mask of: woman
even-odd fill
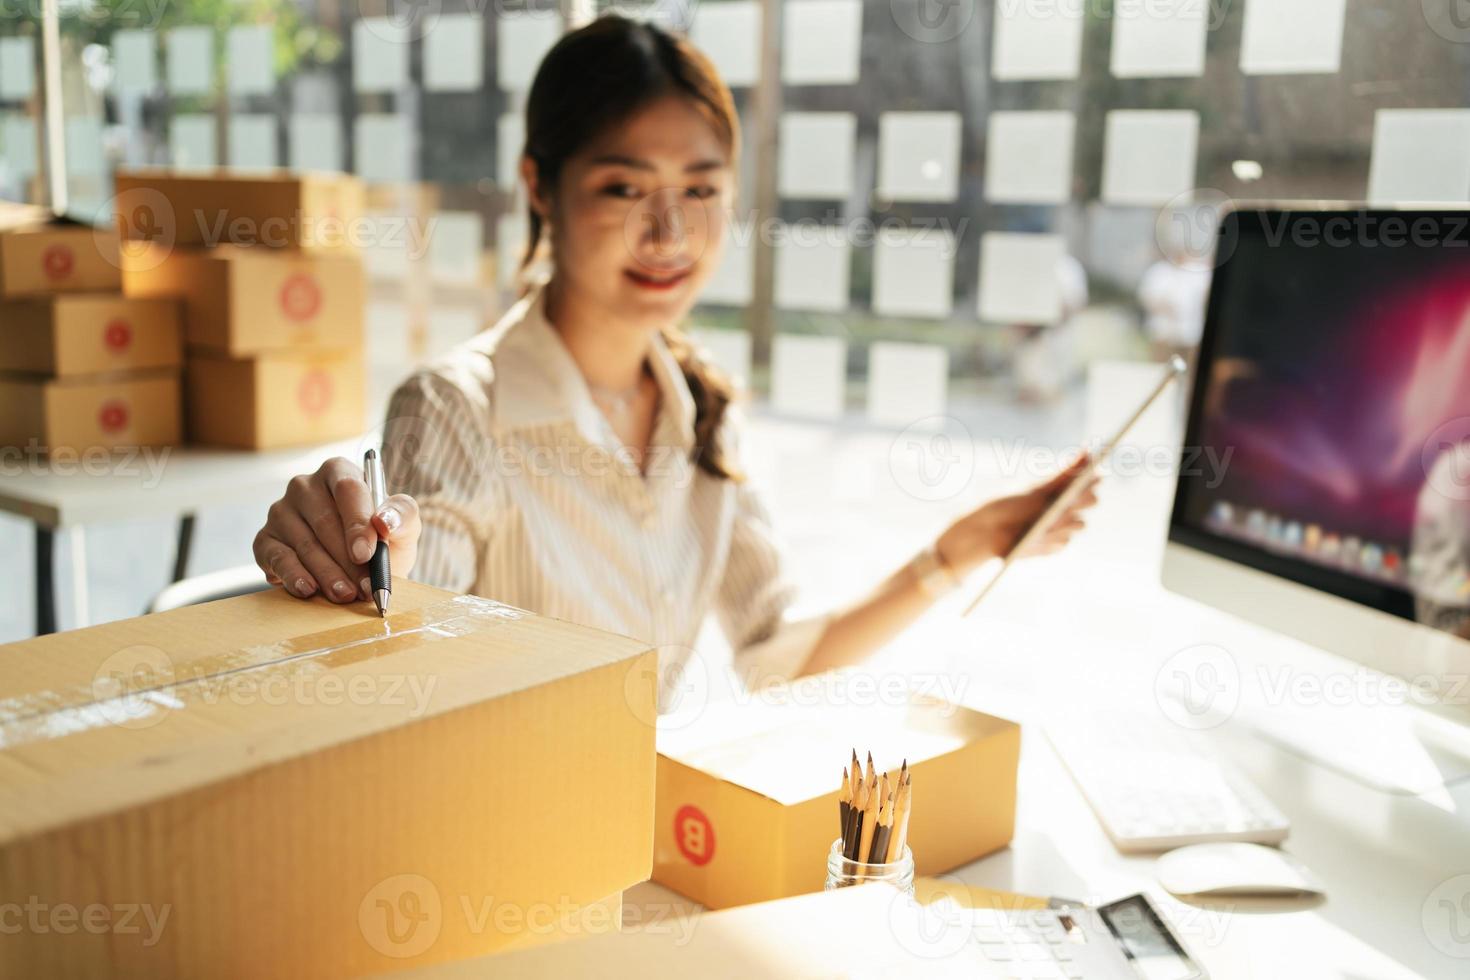
[[[686,42],[648,25],[608,16],[562,38],[543,60],[529,95],[521,176],[529,193],[531,254],[549,250],[550,281],[523,298],[500,323],[402,384],[390,403],[383,453],[388,487],[398,490],[375,514],[358,465],[341,457],[291,481],[254,542],[255,557],[270,581],[303,598],[320,592],[339,603],[370,596],[364,566],[380,537],[389,541],[394,574],[643,639],[662,648],[664,682],[677,675],[708,611],[717,613],[748,684],[816,672],[860,661],[910,624],[946,589],[993,556],[1005,554],[1071,476],[1071,470],[1030,493],[991,502],[957,522],[861,601],[843,611],[798,623],[787,615],[792,597],[766,511],[740,470],[739,423],[730,413],[731,388],[677,330],[718,260],[735,181],[739,127],[731,95],[709,62]],[[1043,550],[1058,549],[1082,523],[1074,511],[1051,532]]]

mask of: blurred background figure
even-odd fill
[[[1075,319],[1089,304],[1089,291],[1086,272],[1079,259],[1068,253],[1062,255],[1057,267],[1057,285],[1061,308],[1058,320],[1053,324],[1019,324],[1014,328],[1019,336],[1014,355],[1014,376],[1017,398],[1024,402],[1040,405],[1056,401],[1079,375],[1080,364]]]
[[[1470,639],[1470,439],[1444,448],[1431,468],[1417,501],[1411,550],[1408,565],[1418,621],[1434,628]]]
[[[1180,239],[1166,245],[1163,256],[1147,269],[1141,279],[1137,295],[1143,314],[1143,326],[1153,357],[1162,361],[1177,353],[1192,365],[1202,333],[1212,269],[1211,263]]]

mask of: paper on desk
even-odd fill
[[[1049,899],[969,885],[952,879],[933,877],[917,877],[914,882],[914,896],[919,903],[927,906],[949,901],[962,908],[973,909],[987,909],[999,911],[1034,910],[1046,909]]]

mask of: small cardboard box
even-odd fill
[[[177,301],[161,299],[140,299],[104,294],[66,294],[48,298],[0,302],[0,372],[19,372],[60,378],[153,368],[181,367],[183,354],[181,309]]]
[[[117,291],[121,289],[119,242],[114,230],[97,228],[64,219],[53,219],[44,210],[25,206],[0,208],[0,299],[83,291]]]
[[[399,580],[386,623],[367,604],[293,600],[280,589],[0,646],[0,695],[7,705],[0,756],[0,894],[33,910],[0,944],[0,977],[353,977],[488,953],[562,935],[559,922],[589,906],[605,906],[650,872],[656,653],[640,642]]]
[[[175,369],[90,378],[58,380],[17,376],[0,377],[0,445],[46,452],[176,445],[182,441],[179,373]]]
[[[394,980],[491,980],[503,977],[521,980],[560,980],[577,977],[634,977],[652,980],[748,980],[752,978],[898,978],[918,980],[1001,980],[1014,974],[988,961],[962,913],[932,910],[885,884],[869,884],[724,910],[663,919],[640,930],[587,938],[494,957],[409,970],[394,976]]]
[[[253,449],[280,448],[326,442],[361,434],[365,425],[365,369],[361,350],[282,352],[240,359],[194,352],[188,354],[185,382],[188,441],[198,444]]]
[[[135,297],[183,297],[185,306],[185,334],[187,346],[240,356],[274,350],[355,347],[364,343],[365,276],[361,262],[355,255],[323,256],[230,246],[204,251],[166,249],[156,245],[128,250],[124,258],[124,292]]]
[[[115,178],[120,234],[126,239],[168,243],[185,248],[234,244],[254,247],[324,251],[356,248],[364,207],[364,189],[358,178],[336,173],[242,175],[234,172],[180,173],[160,168],[120,172]]]
[[[897,770],[905,758],[912,773],[913,809],[907,840],[920,875],[946,872],[1007,845],[1013,836],[1021,729],[1014,723],[931,698],[917,697],[905,706],[845,708],[723,702],[707,706],[691,724],[660,730],[654,880],[713,909],[819,891],[824,886],[828,853],[839,832],[838,783],[854,748],[863,760],[870,750],[879,769]]]

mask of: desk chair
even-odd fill
[[[161,612],[186,606],[263,591],[271,587],[258,567],[252,564],[239,566],[190,577],[167,586],[154,597],[146,609],[147,613]]]

